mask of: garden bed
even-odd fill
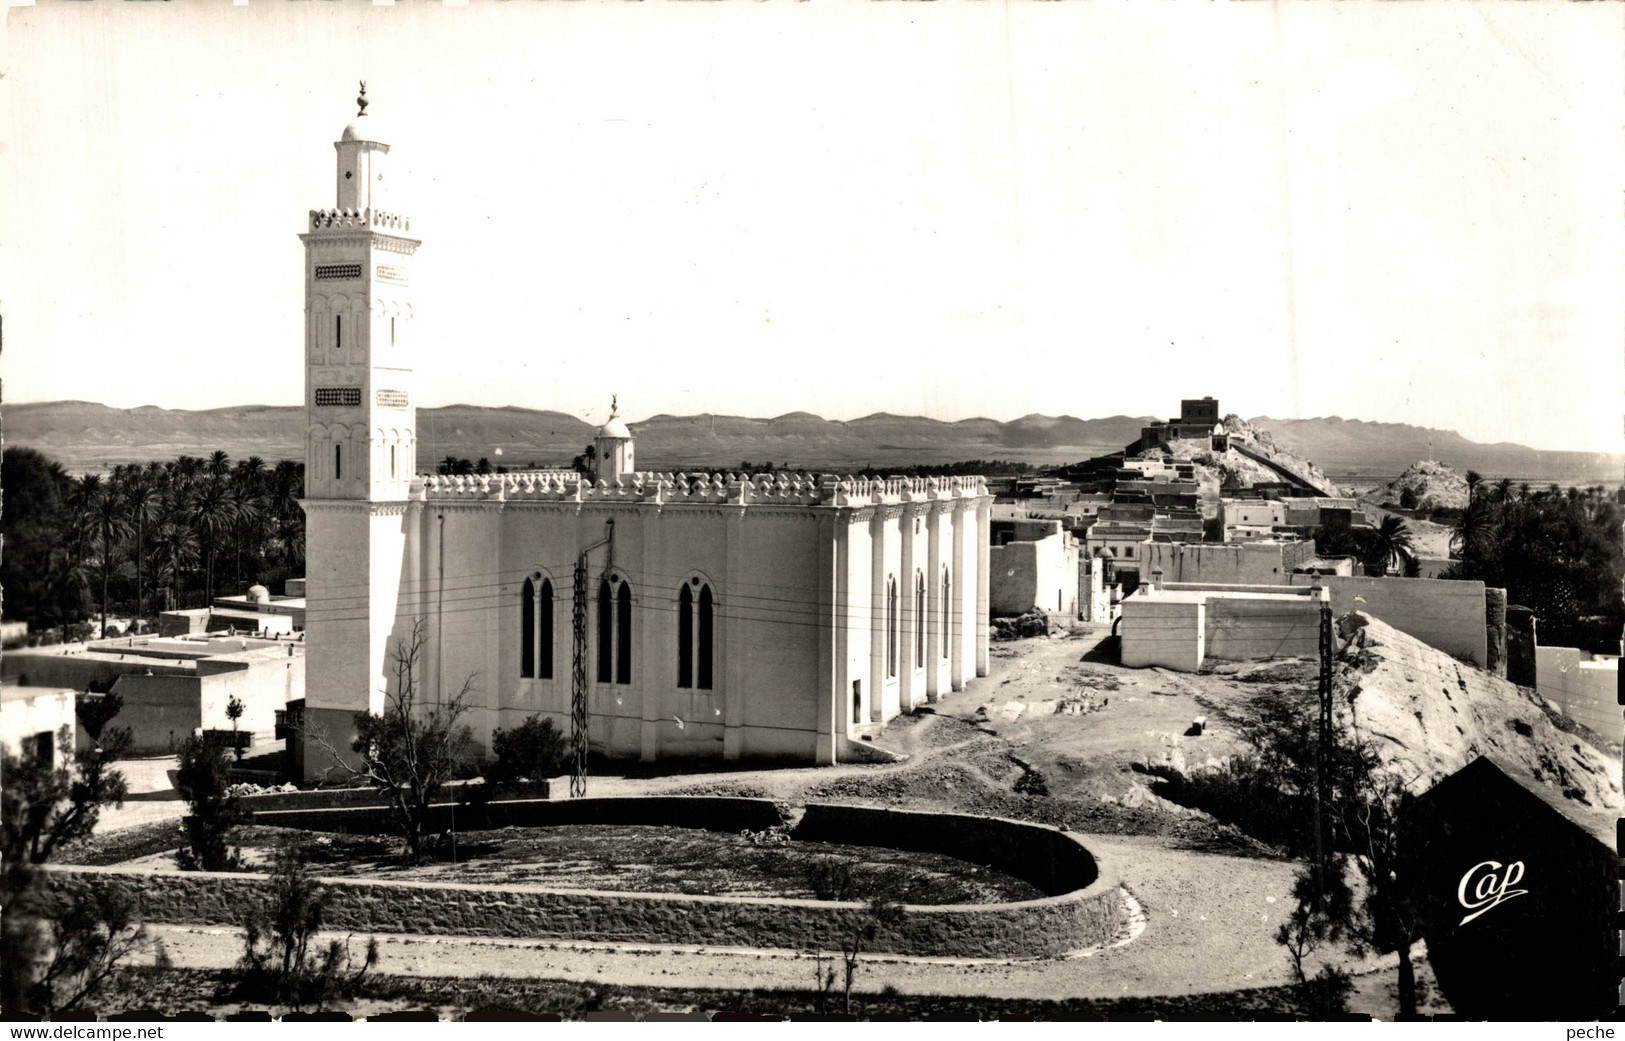
[[[454,847],[443,839],[434,858],[418,865],[407,863],[399,840],[390,837],[309,833],[283,828],[249,826],[236,829],[230,842],[243,850],[245,871],[264,870],[276,845],[295,841],[305,845],[314,871],[321,876],[502,885],[536,885],[559,889],[868,901],[877,898],[918,905],[1014,902],[1042,898],[1045,894],[1031,884],[994,869],[940,854],[819,842],[788,841],[776,833],[745,835],[692,829],[633,825],[565,825],[459,833]],[[173,849],[125,860],[121,866],[174,869]]]

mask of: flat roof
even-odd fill
[[[78,692],[71,688],[42,687],[11,685],[0,686],[0,701],[11,702],[32,700],[41,697],[66,695],[75,696]]]
[[[1247,600],[1312,602],[1307,586],[1301,593],[1266,593],[1237,590],[1157,590],[1148,586],[1143,585],[1123,601],[1123,605],[1133,602],[1157,602],[1198,604],[1210,599],[1232,599]]]

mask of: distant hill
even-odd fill
[[[1100,419],[1028,415],[1005,423],[981,417],[951,422],[881,413],[849,421],[827,420],[804,411],[771,418],[657,415],[633,424],[640,465],[653,468],[736,467],[745,460],[814,469],[837,469],[999,458],[1042,464],[1077,461],[1118,450],[1137,437],[1146,417],[1116,416]],[[302,458],[303,407],[295,406],[236,406],[195,412],[148,407],[121,409],[88,402],[62,401],[5,406],[4,443],[35,446],[73,471],[98,470],[108,465],[224,450],[233,457]],[[1418,459],[1437,459],[1456,468],[1541,481],[1619,481],[1622,457],[1599,454],[1542,452],[1511,444],[1477,445],[1452,432],[1336,418],[1280,421],[1265,417],[1251,422],[1272,432],[1278,444],[1336,477],[1355,475],[1388,481]],[[419,410],[420,465],[451,455],[513,466],[565,464],[590,440],[595,427],[570,414],[521,408],[456,405]]]
[[[1625,457],[1607,453],[1542,451],[1507,442],[1484,444],[1471,441],[1455,432],[1401,424],[1364,421],[1334,417],[1282,421],[1263,416],[1250,421],[1271,431],[1277,444],[1310,461],[1334,477],[1391,480],[1418,460],[1437,460],[1459,471],[1474,469],[1491,478],[1510,477],[1535,483],[1620,482]]]

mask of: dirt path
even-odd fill
[[[1155,864],[1155,870],[1129,888],[1145,910],[1145,929],[1130,943],[1073,959],[1019,962],[866,956],[860,985],[874,992],[889,984],[906,993],[1030,997],[1108,997],[1198,993],[1288,983],[1286,958],[1267,936],[1286,908],[1292,873],[1288,865],[1156,848],[1154,839],[1086,836],[1085,841],[1121,863]],[[746,988],[811,987],[815,972],[811,955],[787,951],[683,948],[473,937],[380,934],[381,973],[462,978],[480,975],[595,980],[627,985]],[[177,967],[224,968],[242,954],[239,929],[159,925],[153,928]]]
[[[859,985],[875,991],[889,984],[906,993],[1065,998],[1199,993],[1289,983],[1288,963],[1272,932],[1289,908],[1293,863],[1230,853],[1204,840],[1216,833],[1212,821],[1151,798],[1134,764],[1174,756],[1196,763],[1243,747],[1234,725],[1212,707],[1243,702],[1253,688],[1223,676],[1168,677],[1095,659],[1104,630],[1067,638],[1043,638],[994,645],[990,674],[945,697],[928,712],[896,719],[875,743],[910,758],[895,764],[673,773],[650,777],[638,767],[590,778],[589,794],[603,797],[682,793],[757,795],[790,802],[839,801],[998,814],[1066,824],[1106,859],[1144,911],[1145,928],[1131,943],[1070,960],[1007,963],[867,958]],[[428,976],[550,977],[649,985],[738,988],[813,986],[814,962],[795,952],[680,949],[480,938],[380,936],[384,972]],[[233,929],[158,927],[176,965],[202,968],[230,966],[240,954],[240,937]],[[1183,736],[1198,714],[1210,720],[1200,737]],[[1091,703],[1082,715],[1057,710],[1079,697]],[[179,804],[135,804],[147,813]]]

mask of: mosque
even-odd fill
[[[334,766],[331,747],[347,751],[357,711],[381,711],[397,680],[391,656],[416,627],[427,639],[414,676],[419,704],[440,704],[469,685],[471,710],[464,718],[482,740],[537,713],[571,732],[573,669],[585,671],[589,744],[596,753],[629,758],[768,758],[827,764],[859,758],[864,736],[987,670],[990,494],[982,477],[865,480],[822,475],[687,475],[636,470],[634,437],[615,407],[595,438],[594,475],[548,470],[463,477],[417,473],[414,371],[414,262],[419,247],[406,216],[388,211],[387,145],[368,123],[364,86],[359,115],[336,143],[336,206],[311,212],[305,234],[306,342],[307,694],[303,774],[318,779]],[[585,633],[574,632],[577,573],[584,579]]]

